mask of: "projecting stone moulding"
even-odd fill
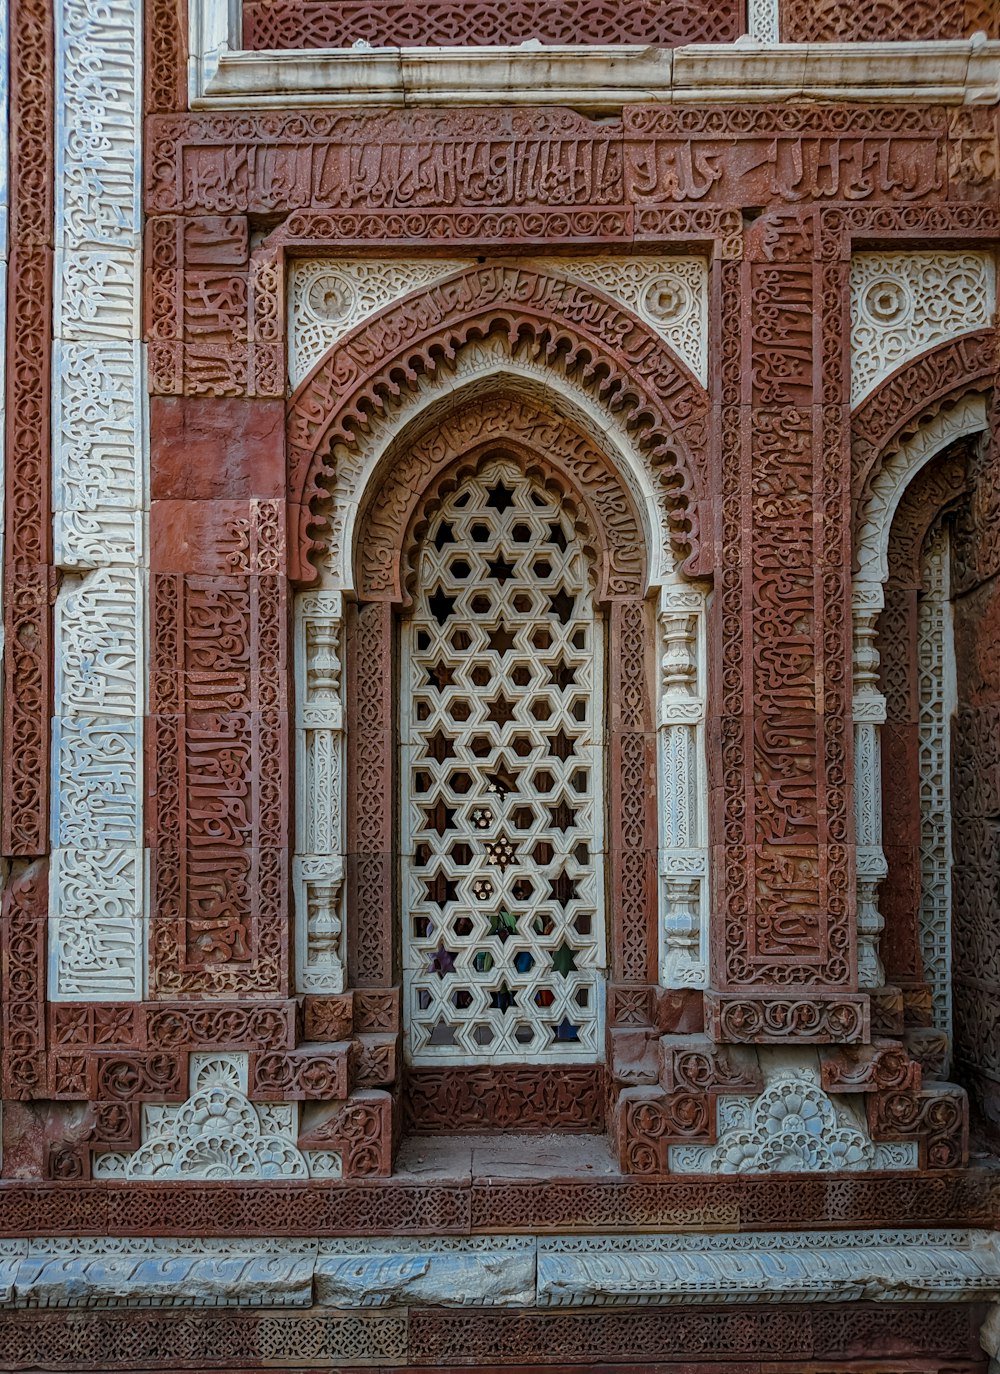
[[[875,1231],[653,1236],[434,1238],[347,1240],[200,1238],[54,1238],[0,1241],[0,1307],[307,1307],[315,1303],[346,1309],[421,1305],[530,1307],[715,1303],[879,1301],[982,1302],[1000,1297],[1000,1251],[990,1231]]]

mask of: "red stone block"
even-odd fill
[[[285,498],[285,408],[282,400],[255,400],[239,397],[212,398],[190,397],[153,397],[150,408],[151,495],[154,502],[170,500],[205,501],[229,500],[237,502],[252,498]]]

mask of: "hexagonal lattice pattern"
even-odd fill
[[[526,477],[512,461],[492,460],[448,497],[432,519],[418,554],[413,613],[403,624],[401,709],[404,951],[408,1054],[411,1062],[535,1062],[600,1058],[601,983],[605,957],[602,886],[602,621],[592,602],[585,556],[558,498]]]

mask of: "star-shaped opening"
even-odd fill
[[[425,750],[427,756],[440,764],[447,760],[455,757],[455,748],[452,740],[439,728],[436,733],[426,741]]]
[[[440,692],[453,683],[453,673],[451,667],[442,660],[428,670],[428,683]]]
[[[439,978],[443,978],[447,974],[455,971],[455,953],[447,950],[443,945],[429,955],[429,971],[437,974]]]
[[[443,835],[447,831],[455,828],[454,824],[455,808],[448,808],[443,801],[439,800],[433,807],[424,808],[425,819],[424,828],[436,831],[439,835]]]
[[[501,727],[515,718],[515,704],[501,694],[488,706],[487,718]]]
[[[453,596],[447,596],[442,587],[438,587],[428,599],[428,606],[439,626],[443,626],[448,618],[453,612],[457,598]]]
[[[508,911],[502,909],[489,917],[490,923],[490,934],[497,937],[503,945],[517,930],[516,918]]]
[[[574,611],[576,598],[562,587],[558,592],[549,597],[550,612],[558,618],[561,624],[566,625],[572,617]]]
[[[563,941],[559,948],[553,951],[551,955],[553,971],[565,977],[577,968],[575,961],[575,951]]]
[[[563,799],[554,807],[549,808],[551,825],[564,833],[570,828],[575,828],[575,812]]]
[[[501,872],[505,872],[506,868],[516,862],[516,846],[505,836],[501,835],[497,840],[485,843],[485,852],[487,863],[499,867]]]
[[[578,898],[578,888],[579,880],[573,878],[564,870],[554,879],[549,879],[549,897],[557,902],[564,908],[572,901]]]
[[[500,480],[497,485],[490,489],[487,504],[490,509],[502,514],[514,505],[513,491]]]
[[[442,909],[446,903],[457,900],[457,882],[447,877],[442,870],[434,878],[429,880],[425,879],[426,900],[436,903]]]
[[[548,751],[551,756],[563,761],[574,755],[576,751],[574,738],[567,736],[564,730],[561,728],[555,735],[548,737],[549,750]]]
[[[515,576],[515,564],[501,554],[495,559],[487,560],[488,576],[493,579],[498,580],[502,585]]]
[[[497,990],[490,993],[490,1008],[503,1014],[516,1005],[516,995],[504,981]]]
[[[515,634],[502,625],[488,632],[488,648],[496,652],[502,657],[514,647]]]
[[[435,547],[439,552],[446,546],[455,542],[454,536],[453,525],[448,522],[442,522],[437,531],[434,540]]]
[[[561,524],[557,521],[549,525],[549,542],[555,545],[561,552],[565,552],[567,548],[567,540]]]
[[[518,790],[517,776],[509,771],[504,765],[494,773],[487,775],[489,791],[497,793],[502,797]]]
[[[564,691],[569,685],[575,685],[577,667],[569,664],[561,657],[558,662],[549,666],[549,672],[550,684]]]

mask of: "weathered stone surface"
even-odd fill
[[[465,1239],[394,1239],[366,1241],[320,1241],[315,1274],[316,1301],[339,1306],[379,1306],[406,1303],[452,1306],[530,1306],[535,1300],[535,1239],[498,1237]]]
[[[538,1245],[538,1304],[563,1305],[789,1301],[980,1301],[1000,1292],[1000,1253],[995,1238],[987,1232],[851,1231],[845,1232],[767,1233],[721,1236],[539,1238]]]
[[[317,1242],[308,1240],[130,1239],[80,1238],[34,1242],[17,1272],[14,1288],[16,1304],[26,1306],[177,1305],[212,1306],[229,1305],[266,1306],[309,1305]]]

